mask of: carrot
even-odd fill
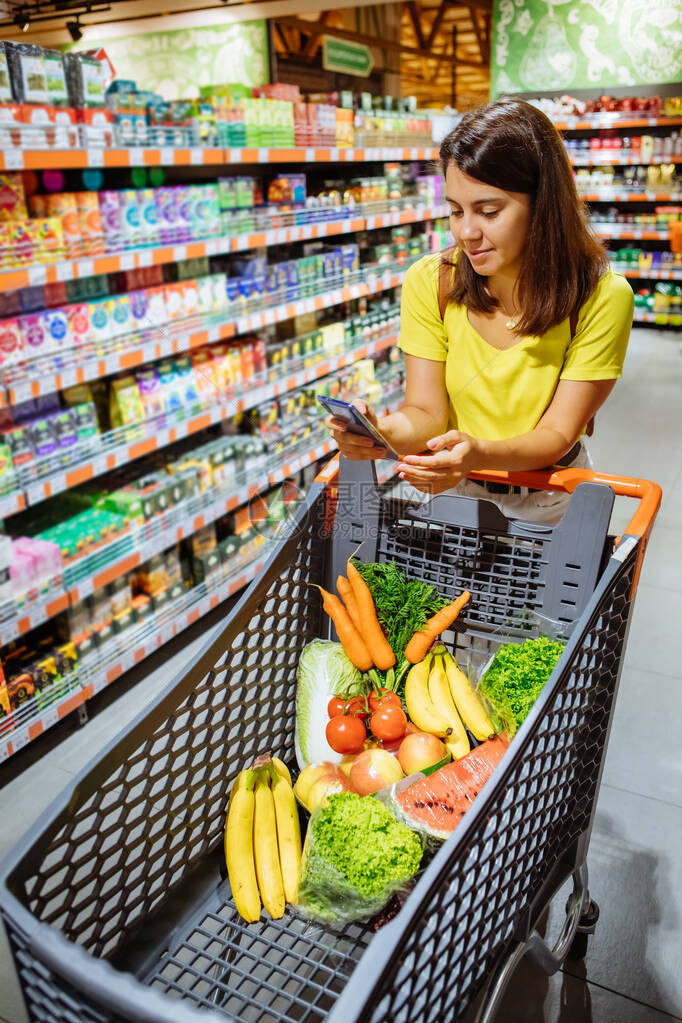
[[[373,662],[364,641],[358,632],[341,600],[321,587],[317,586],[323,597],[323,607],[334,623],[339,639],[348,657],[355,667],[364,672],[370,670],[373,666]]]
[[[439,611],[426,622],[423,628],[415,633],[410,640],[405,650],[405,659],[415,665],[423,660],[432,644],[439,635],[453,623],[470,598],[470,591],[464,591],[457,599]]]
[[[348,612],[352,622],[358,631],[361,632],[360,623],[360,618],[352,586],[344,576],[338,575],[336,582],[337,590]]]
[[[358,618],[358,629],[372,658],[374,665],[381,670],[389,670],[396,662],[395,655],[384,633],[378,620],[374,603],[370,590],[358,571],[349,559],[347,563],[348,580],[351,585],[357,608]]]

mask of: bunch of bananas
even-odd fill
[[[441,737],[453,759],[458,759],[470,751],[467,727],[477,740],[483,740],[494,734],[495,730],[478,695],[445,647],[439,646],[422,661],[412,667],[406,679],[405,700],[410,719],[421,730]]]
[[[282,761],[266,754],[256,758],[252,767],[239,773],[231,790],[225,830],[224,846],[228,875],[236,908],[246,922],[255,922],[260,918],[261,902],[274,920],[283,917],[286,903],[296,904],[301,858],[301,838],[298,812],[288,769]]]

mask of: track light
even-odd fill
[[[29,25],[29,18],[23,13],[20,12],[15,15],[13,19],[13,23],[23,32],[27,32]]]
[[[66,27],[74,43],[82,39],[83,34],[78,17],[77,15],[76,20],[66,22]]]

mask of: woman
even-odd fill
[[[621,375],[633,314],[634,297],[627,280],[609,270],[606,252],[589,230],[561,137],[547,117],[531,105],[516,100],[493,103],[466,114],[441,144],[440,157],[455,246],[445,257],[424,256],[407,271],[402,290],[400,344],[406,364],[406,396],[400,410],[380,420],[379,430],[402,456],[398,469],[400,477],[428,495],[451,490],[493,500],[510,516],[551,523],[561,518],[568,496],[496,484],[478,484],[463,478],[473,470],[533,470],[555,465],[590,465],[582,436]],[[341,452],[350,459],[381,457],[382,451],[370,441],[346,431],[341,421],[329,416],[326,422]],[[365,402],[355,404],[376,424],[376,418]]]

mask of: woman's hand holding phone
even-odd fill
[[[384,457],[386,453],[386,449],[374,443],[372,439],[351,431],[343,420],[330,415],[325,418],[324,422],[339,450],[345,457],[351,460],[373,460]],[[370,421],[375,428],[379,429],[378,419],[366,401],[359,399],[355,399],[350,403]]]

